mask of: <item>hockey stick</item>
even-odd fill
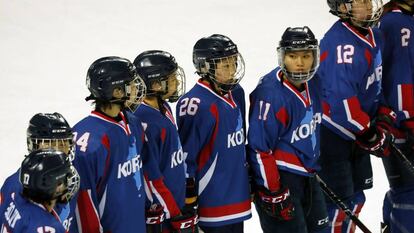
[[[396,153],[397,155],[401,160],[401,161],[412,174],[414,175],[414,167],[410,160],[406,157],[404,153],[393,143],[389,143],[391,144],[391,146]]]
[[[372,233],[359,219],[356,215],[353,214],[353,213],[345,203],[333,192],[321,178],[318,174],[314,175],[320,184],[321,188],[324,192],[340,209],[345,212],[345,213],[356,225],[358,227],[362,230],[363,233]]]

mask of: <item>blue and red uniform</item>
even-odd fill
[[[31,201],[25,198],[18,192],[12,194],[10,197],[6,198],[0,208],[0,232],[5,233],[26,233],[30,232],[43,233],[47,233],[51,232],[56,233],[67,233],[57,213],[53,209],[51,213],[42,205]]]
[[[145,215],[145,195],[142,168],[142,150],[145,137],[142,127],[131,113],[119,113],[118,118],[111,118],[98,111],[93,111],[90,115],[79,122],[73,128],[76,140],[76,156],[73,162],[81,178],[81,184],[77,199],[76,212],[77,224],[71,224],[78,229],[71,228],[71,232],[146,232]]]
[[[199,220],[199,225],[209,227],[218,227],[243,222],[251,217],[249,188],[246,164],[244,118],[240,109],[244,109],[244,102],[239,93],[237,99],[233,98],[232,91],[222,96],[217,94],[210,85],[200,79],[194,87],[179,100],[176,113],[178,129],[184,152],[186,154],[187,176],[195,179],[198,188]],[[242,89],[238,86],[235,91],[242,94]]]
[[[184,206],[185,194],[185,175],[184,156],[182,148],[174,118],[168,103],[164,102],[165,113],[144,103],[133,113],[142,123],[146,135],[151,137],[156,144],[157,154],[154,155],[156,163],[144,163],[144,174],[149,187],[150,192],[149,199],[153,199],[153,203],[160,203],[164,208],[167,219],[176,216],[180,214],[180,209]]]
[[[264,187],[273,192],[278,191],[282,184],[290,189],[295,207],[296,216],[293,220],[286,222],[279,222],[264,213],[258,206],[256,208],[261,219],[262,228],[266,229],[269,233],[278,229],[282,232],[307,232],[306,229],[313,230],[324,227],[324,221],[327,217],[326,208],[320,188],[313,175],[319,168],[318,162],[320,141],[319,131],[322,120],[322,108],[319,93],[318,77],[314,77],[304,85],[304,90],[300,91],[293,85],[283,78],[283,71],[278,67],[262,77],[254,91],[250,95],[249,128],[248,137],[249,147],[248,154],[250,164],[254,172],[255,184]],[[304,209],[310,209],[309,215],[305,214]],[[309,196],[313,197],[311,202],[307,202]],[[313,190],[311,195],[310,190]]]
[[[358,214],[365,200],[362,190],[372,188],[372,171],[369,154],[359,149],[356,145],[354,140],[370,128],[372,119],[376,116],[379,107],[382,102],[381,82],[382,74],[381,33],[376,29],[366,29],[366,35],[363,35],[349,23],[339,20],[329,29],[320,43],[321,53],[321,62],[318,72],[321,80],[323,109],[323,118],[321,130],[321,170],[320,175],[334,192],[343,200],[349,201],[350,207]],[[352,225],[343,224],[346,215],[333,204],[329,202],[328,207],[332,229],[328,229],[333,232],[347,232]]]
[[[388,104],[397,115],[397,120],[395,126],[397,130],[393,132],[396,138],[395,142],[413,163],[414,161],[414,153],[411,147],[411,143],[406,140],[408,131],[405,129],[410,128],[414,131],[414,49],[413,40],[411,34],[414,30],[414,20],[412,15],[404,12],[393,4],[393,8],[381,17],[379,29],[383,32],[385,39],[384,43],[383,62],[383,91],[385,99]],[[392,153],[388,158],[382,158],[390,186],[390,188],[384,200],[383,215],[384,221],[388,226],[391,232],[414,232],[414,208],[406,208],[403,206],[414,206],[414,181],[413,176],[405,166],[398,158],[398,156]]]

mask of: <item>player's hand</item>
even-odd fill
[[[189,207],[189,209],[188,206],[182,210],[182,214],[178,216],[175,216],[170,219],[170,223],[173,229],[172,233],[198,233],[198,217],[197,213],[194,209],[193,207]]]
[[[294,218],[295,214],[295,210],[294,205],[291,199],[290,190],[286,187],[282,186],[279,190],[275,192],[271,192],[270,190],[263,188],[259,189],[257,192],[256,200],[261,209],[270,216],[278,220],[283,221],[288,221]]]
[[[376,127],[374,126],[361,135],[357,136],[357,138],[356,142],[359,147],[364,150],[371,154],[372,154],[378,157],[385,157],[389,156],[390,152],[390,144],[393,143],[394,138],[392,134],[389,132],[380,127]]]
[[[163,206],[160,204],[154,204],[147,210],[146,211],[146,221],[147,231],[151,233],[161,233],[162,231],[162,224],[165,219],[164,210]]]
[[[396,121],[396,113],[389,108],[382,106],[380,106],[378,110],[377,116],[375,117],[374,121],[374,125],[377,127],[379,127],[384,130],[391,133],[392,135],[395,130],[394,124]]]

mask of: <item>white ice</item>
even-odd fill
[[[276,48],[280,37],[287,26],[309,26],[319,39],[336,19],[328,11],[326,0],[291,0],[287,1],[275,0],[211,0],[207,1],[193,0],[62,0],[0,0],[0,98],[2,110],[0,116],[0,185],[4,182],[5,178],[17,169],[23,157],[27,153],[25,133],[28,121],[33,114],[40,112],[61,112],[72,126],[89,113],[92,107],[83,100],[88,93],[85,83],[86,70],[94,60],[103,56],[114,55],[126,57],[132,60],[142,51],[152,49],[161,49],[171,52],[185,71],[187,76],[187,90],[193,86],[196,79],[192,62],[192,47],[199,38],[216,33],[226,34],[236,42],[246,61],[246,74],[241,83],[247,94],[252,91],[261,75],[265,74],[277,65]],[[376,158],[372,158],[374,170],[374,188],[367,192],[367,201],[360,219],[374,232],[378,232],[381,216],[382,198],[388,187],[381,162]],[[246,232],[261,232],[258,219],[253,209],[255,216],[245,224]]]

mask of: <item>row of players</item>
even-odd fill
[[[365,201],[364,190],[372,187],[372,173],[369,153],[382,158],[391,188],[384,201],[384,232],[414,232],[413,218],[414,214],[414,178],[389,148],[393,142],[413,160],[414,108],[413,68],[411,37],[414,0],[393,0],[387,4],[379,27],[373,28],[382,15],[382,2],[375,0],[327,0],[331,12],[340,18],[325,35],[320,45],[309,28],[288,28],[283,34],[278,48],[279,66],[261,78],[258,85],[250,95],[249,126],[246,146],[244,93],[239,83],[244,74],[244,61],[235,43],[225,36],[217,34],[198,40],[193,49],[193,63],[200,78],[195,86],[184,95],[184,73],[171,54],[163,51],[145,51],[132,62],[120,57],[105,57],[94,62],[88,70],[87,85],[91,93],[86,99],[95,102],[95,110],[73,127],[75,155],[71,152],[72,130],[60,114],[38,114],[33,117],[28,128],[28,148],[31,152],[24,160],[19,172],[7,179],[1,190],[0,209],[3,232],[198,232],[197,224],[205,233],[228,232],[243,232],[243,221],[250,218],[251,189],[263,232],[355,232],[355,227],[342,210],[324,197],[315,176],[316,172],[341,199],[358,215]],[[177,101],[176,124],[168,102]],[[65,228],[55,218],[59,214]],[[249,183],[248,166],[251,170]]]

